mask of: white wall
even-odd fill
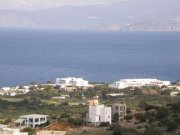
[[[149,86],[160,86],[160,87],[164,85],[168,86],[169,84],[170,86],[170,81],[163,81],[155,79],[123,79],[125,80],[121,80],[113,83],[108,86],[111,88],[123,89],[125,88],[130,87],[134,87]]]
[[[111,107],[106,107],[103,105],[99,105],[95,106],[89,106],[89,117],[88,122],[94,123],[109,122],[111,125]]]
[[[89,85],[87,80],[83,80],[82,78],[69,77],[67,78],[56,78],[56,85],[61,85],[59,86],[64,87],[68,85],[74,85],[78,87],[88,87]],[[65,83],[60,83],[61,81]]]

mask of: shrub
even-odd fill
[[[3,124],[8,124],[13,121],[12,120],[11,118],[7,118],[4,122]]]
[[[119,117],[118,113],[115,113],[113,116],[112,121],[115,123],[119,121]]]
[[[139,119],[139,122],[145,122],[146,120],[146,116],[144,114],[140,113],[138,114],[135,115],[135,116],[138,121]]]
[[[168,132],[169,131],[173,131],[177,129],[178,125],[175,121],[170,121],[167,125]]]
[[[35,131],[33,128],[29,127],[26,128],[25,129],[24,127],[23,132],[28,132],[28,135],[34,135]]]
[[[136,129],[126,128],[116,127],[114,130],[113,135],[139,135],[138,131]]]
[[[106,127],[110,126],[110,123],[108,122],[101,122],[99,126],[102,127]]]
[[[76,126],[80,126],[83,125],[84,122],[83,119],[77,118],[79,119],[69,118],[68,120],[68,124],[69,123],[75,126],[76,128]]]
[[[130,120],[134,117],[131,115],[126,115],[125,118],[128,122]]]
[[[156,118],[160,120],[169,116],[169,110],[167,108],[163,107],[161,109],[160,107],[157,111]]]
[[[176,117],[178,118],[175,118],[176,124],[177,122],[180,126],[180,117]]]
[[[163,135],[162,131],[160,129],[156,128],[147,128],[144,133],[144,135]]]

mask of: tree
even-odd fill
[[[155,119],[156,114],[155,113],[154,111],[148,111],[150,112],[145,112],[145,116],[146,118],[149,122],[153,122]]]
[[[79,118],[78,119],[70,118],[68,119],[68,123],[69,123],[75,126],[75,129],[77,126],[81,126],[84,122],[83,119]]]
[[[180,126],[180,117],[176,117],[175,119],[176,123],[178,123]]]
[[[142,103],[139,103],[139,107],[144,110],[147,108],[148,104],[144,102],[140,102]]]
[[[22,86],[19,86],[19,89],[24,89],[24,86],[20,85]]]
[[[177,129],[178,125],[175,121],[170,121],[167,125],[168,132],[169,131],[173,131]]]
[[[113,116],[112,120],[115,124],[116,123],[119,121],[119,114],[117,113],[116,112]]]
[[[102,127],[106,127],[110,126],[110,123],[108,122],[101,122],[99,126]]]
[[[70,105],[67,103],[69,102],[62,102],[61,105],[66,106]]]
[[[32,85],[37,85],[37,82],[36,81],[32,81],[31,84]]]
[[[131,115],[126,115],[125,118],[129,123],[129,119],[130,120],[134,117]]]
[[[45,90],[47,94],[47,97],[50,99],[52,95],[52,86],[47,86],[46,85]]]
[[[163,135],[162,131],[160,129],[156,128],[147,128],[144,133],[144,135]]]
[[[161,109],[160,107],[157,111],[156,118],[160,120],[169,116],[169,110],[167,108],[163,107]]]
[[[168,106],[170,106],[172,111],[176,113],[179,113],[180,111],[180,100],[178,100],[178,101],[174,103],[168,104]]]
[[[144,114],[140,113],[138,114],[135,115],[135,116],[138,121],[139,119],[139,122],[145,122],[146,120],[146,116]]]
[[[53,83],[49,80],[48,79],[47,84],[51,84]]]

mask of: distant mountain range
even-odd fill
[[[0,27],[6,27],[37,28],[51,28],[73,30],[88,30],[111,31],[180,31],[180,10],[179,6],[180,2],[179,0],[168,0],[164,1],[160,0],[150,0],[152,1],[144,0],[128,0],[125,2],[114,3],[110,5],[99,5],[73,6],[55,7],[46,9],[32,10],[20,10],[0,9]]]
[[[157,22],[154,21],[150,22],[143,22],[135,23],[124,25],[120,24],[122,25],[116,24],[100,26],[91,26],[86,28],[86,29],[91,30],[109,31],[180,31],[180,21],[163,21]]]
[[[153,22],[144,22],[131,24],[120,29],[120,30],[127,31],[180,31],[180,21],[163,21],[155,22],[151,21]]]

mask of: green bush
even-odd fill
[[[145,122],[147,118],[146,117],[144,114],[140,113],[138,114],[135,115],[135,116],[138,121],[139,119],[139,122]]]
[[[126,115],[125,118],[128,122],[130,120],[134,117],[131,115]]]
[[[115,123],[119,121],[119,114],[117,113],[115,113],[112,118],[112,121]]]
[[[83,125],[84,122],[83,119],[79,118],[78,119],[70,118],[68,119],[68,123],[71,123],[69,124],[76,126],[74,127],[79,126]]]
[[[4,124],[8,124],[13,121],[12,120],[11,118],[7,118],[3,123]]]
[[[117,126],[114,128],[113,135],[139,135],[138,131],[136,129],[128,128],[122,128],[118,126]]]
[[[28,135],[34,135],[35,131],[33,128],[29,127],[26,128],[25,129],[24,127],[23,132],[28,132]]]
[[[110,126],[110,123],[108,122],[101,122],[99,126],[102,127],[106,127]]]
[[[167,125],[167,130],[170,131],[174,131],[178,128],[178,124],[174,121],[170,121]]]
[[[169,114],[170,114],[168,109],[164,107],[160,108],[157,110],[156,118],[160,120],[169,116]]]
[[[147,128],[144,133],[144,135],[163,135],[162,131],[160,129],[156,128]]]

